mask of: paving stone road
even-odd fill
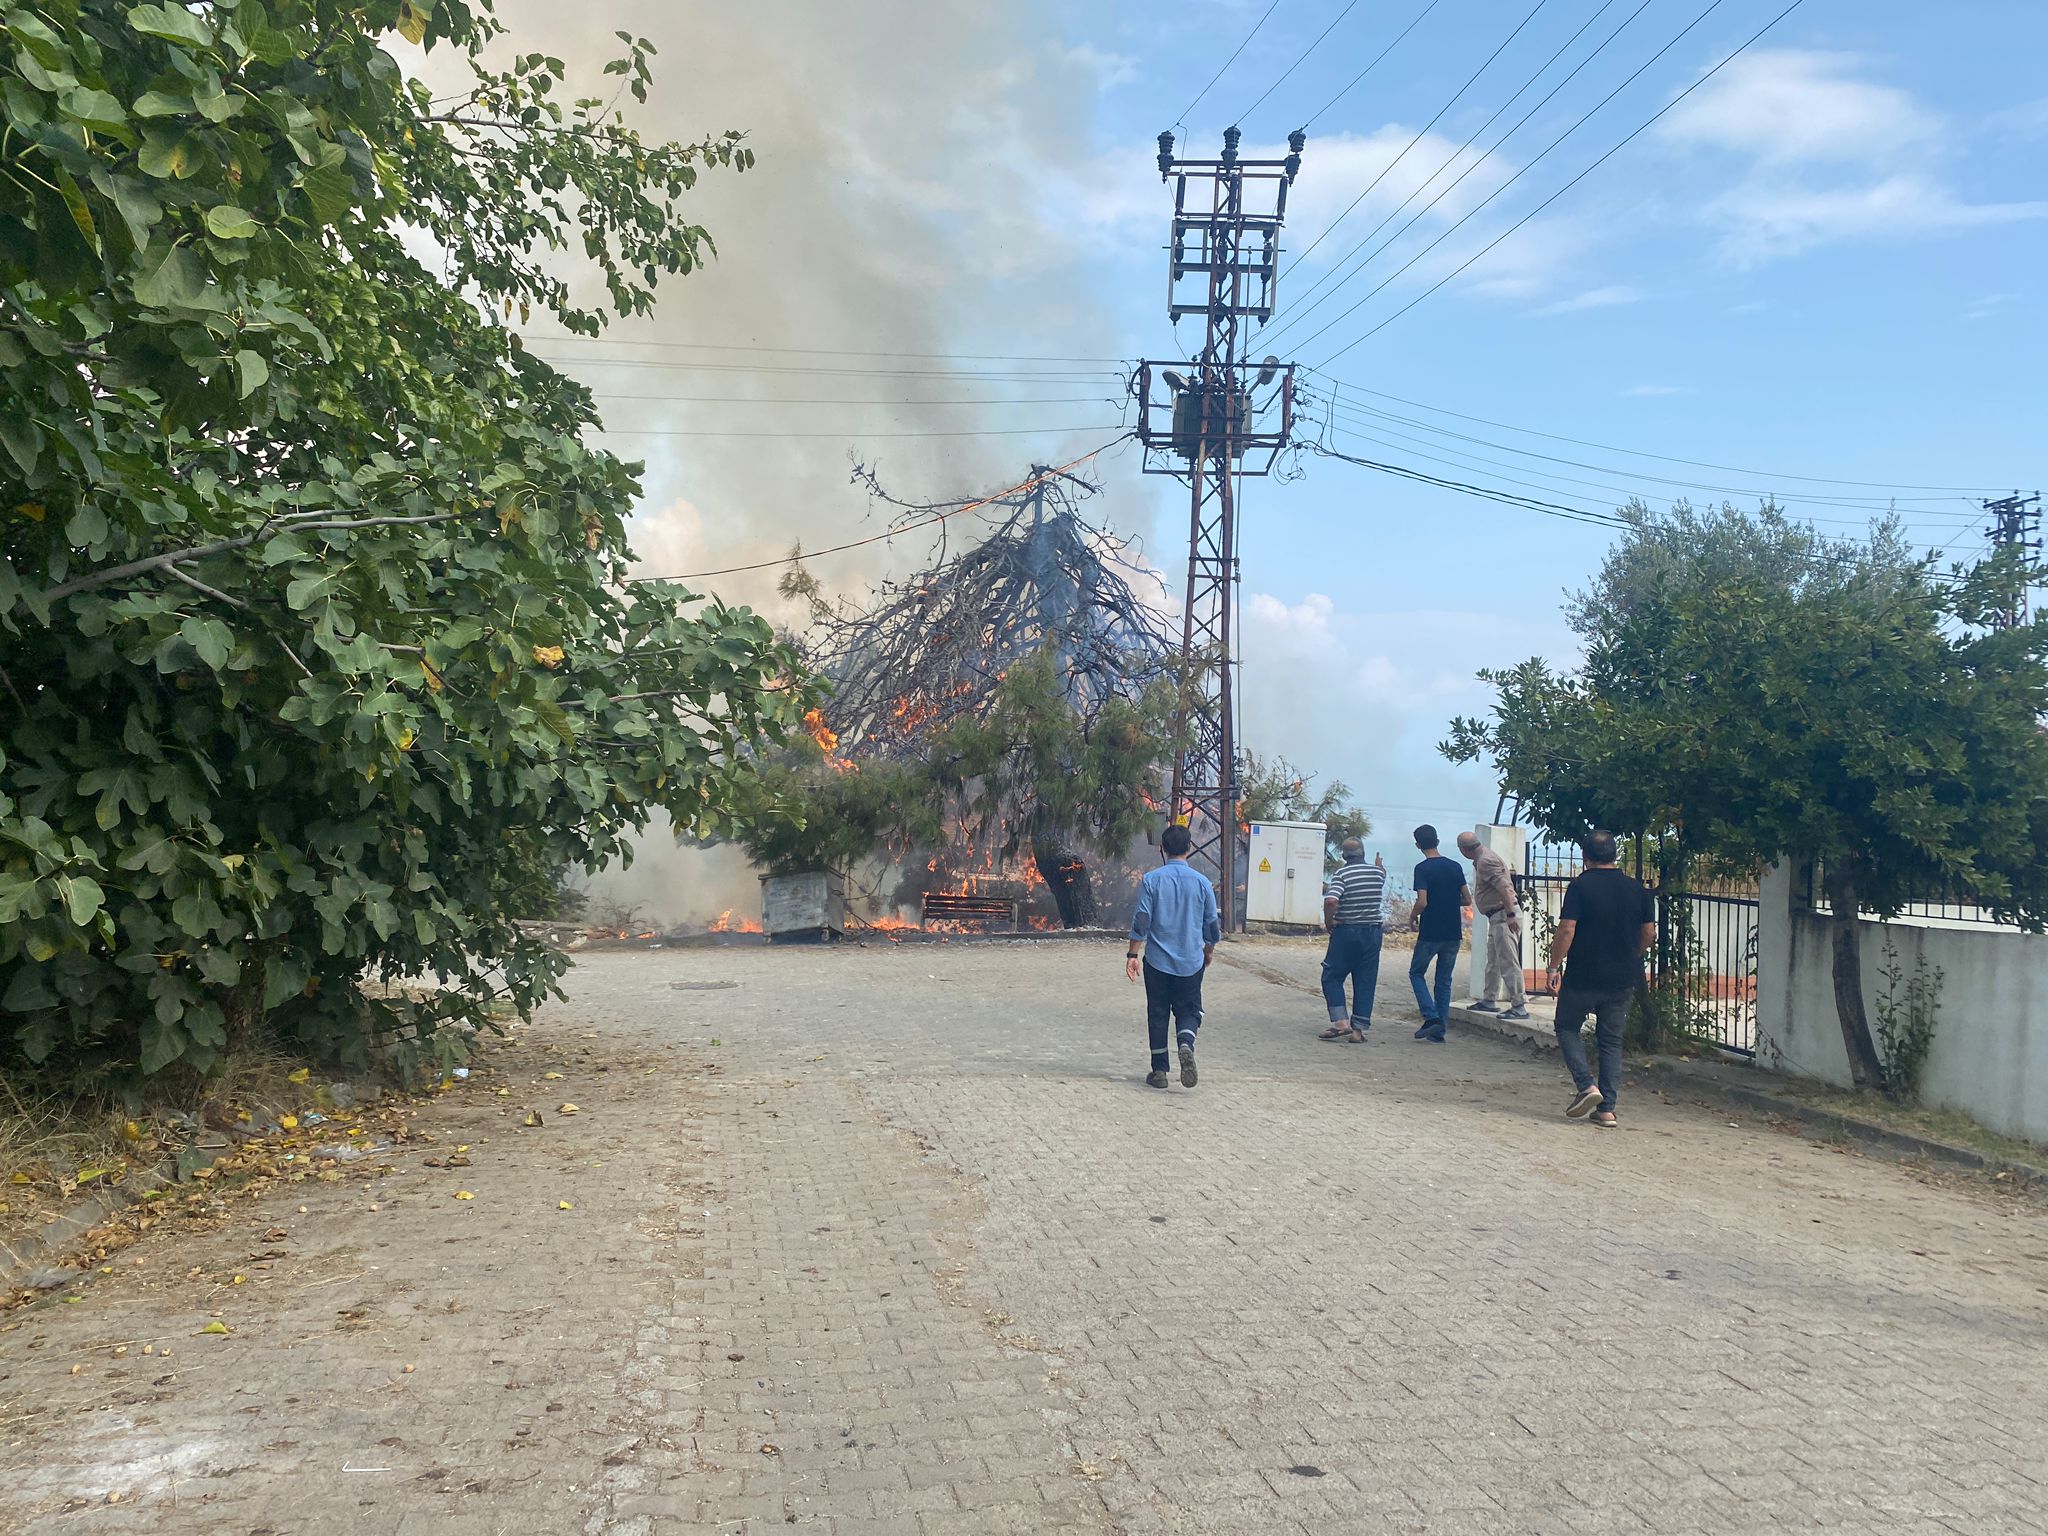
[[[1212,974],[1199,1089],[1146,1090],[1138,1002],[1115,945],[1057,942],[801,951],[693,950],[587,956],[560,1004],[422,1117],[381,1178],[295,1185],[235,1207],[213,1232],[148,1237],[93,1283],[0,1320],[0,1531],[208,1536],[680,1536],[684,1533],[1307,1532],[2048,1532],[2048,1219],[2040,1208],[1631,1091],[1618,1134],[1564,1121],[1556,1063],[1487,1037],[1416,1044],[1400,966],[1390,965],[1374,1040],[1361,1048],[1317,1043],[1318,1000],[1272,977],[1312,978],[1312,950],[1247,946]]]

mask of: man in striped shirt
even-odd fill
[[[1386,916],[1387,880],[1383,865],[1378,858],[1367,864],[1361,840],[1351,837],[1342,844],[1343,864],[1326,882],[1324,912],[1329,941],[1322,969],[1322,985],[1331,1024],[1319,1038],[1362,1043],[1371,1024]],[[1347,1010],[1345,992],[1346,979],[1351,981],[1352,999]]]

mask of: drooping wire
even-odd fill
[[[1315,369],[1309,369],[1335,386],[1421,410],[1506,431],[1636,457],[1776,481],[1798,481],[1811,484],[1859,487],[1878,490],[1912,490],[1973,495],[1997,493],[1987,487],[1878,482],[1767,471],[1711,461],[1699,461],[1552,433],[1461,412],[1364,386]]]
[[[814,551],[795,551],[778,559],[707,571],[638,579],[650,581],[687,581],[773,568],[869,545],[938,524],[1032,489],[1088,462],[1131,435],[1125,432],[1064,464],[1042,471],[1011,487],[984,497],[951,506],[927,518],[846,543]]]

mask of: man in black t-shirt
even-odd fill
[[[1426,823],[1414,829],[1415,846],[1424,856],[1414,872],[1416,944],[1408,972],[1422,1018],[1415,1039],[1444,1043],[1454,970],[1463,935],[1463,910],[1470,900],[1462,867],[1439,853],[1437,830]],[[1433,989],[1424,977],[1432,961],[1436,966]]]
[[[1630,1001],[1642,981],[1642,960],[1655,936],[1654,904],[1644,885],[1619,870],[1617,841],[1611,832],[1595,831],[1581,843],[1586,868],[1568,885],[1548,962],[1557,1002],[1555,1026],[1561,1052],[1574,1081],[1575,1092],[1565,1114],[1578,1119],[1592,1112],[1595,1126],[1616,1128],[1623,1031]],[[1586,1056],[1582,1032],[1588,1014],[1595,1018],[1599,1066],[1597,1087]],[[1561,988],[1555,982],[1560,967],[1565,968]]]

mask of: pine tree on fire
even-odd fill
[[[1034,468],[1027,489],[988,504],[986,534],[955,554],[942,547],[931,564],[907,578],[883,582],[859,602],[829,603],[811,574],[798,567],[783,583],[784,594],[809,601],[813,622],[803,650],[831,693],[825,714],[843,762],[885,768],[900,795],[903,768],[920,773],[931,797],[943,801],[952,840],[1005,863],[1028,849],[1067,926],[1094,926],[1098,913],[1088,853],[1119,854],[1147,829],[1170,755],[1172,639],[1161,609],[1141,592],[1153,582],[1119,542],[1088,523],[1077,507],[1099,488],[1077,477]],[[862,466],[854,478],[906,522],[927,520],[949,505],[902,503]]]

